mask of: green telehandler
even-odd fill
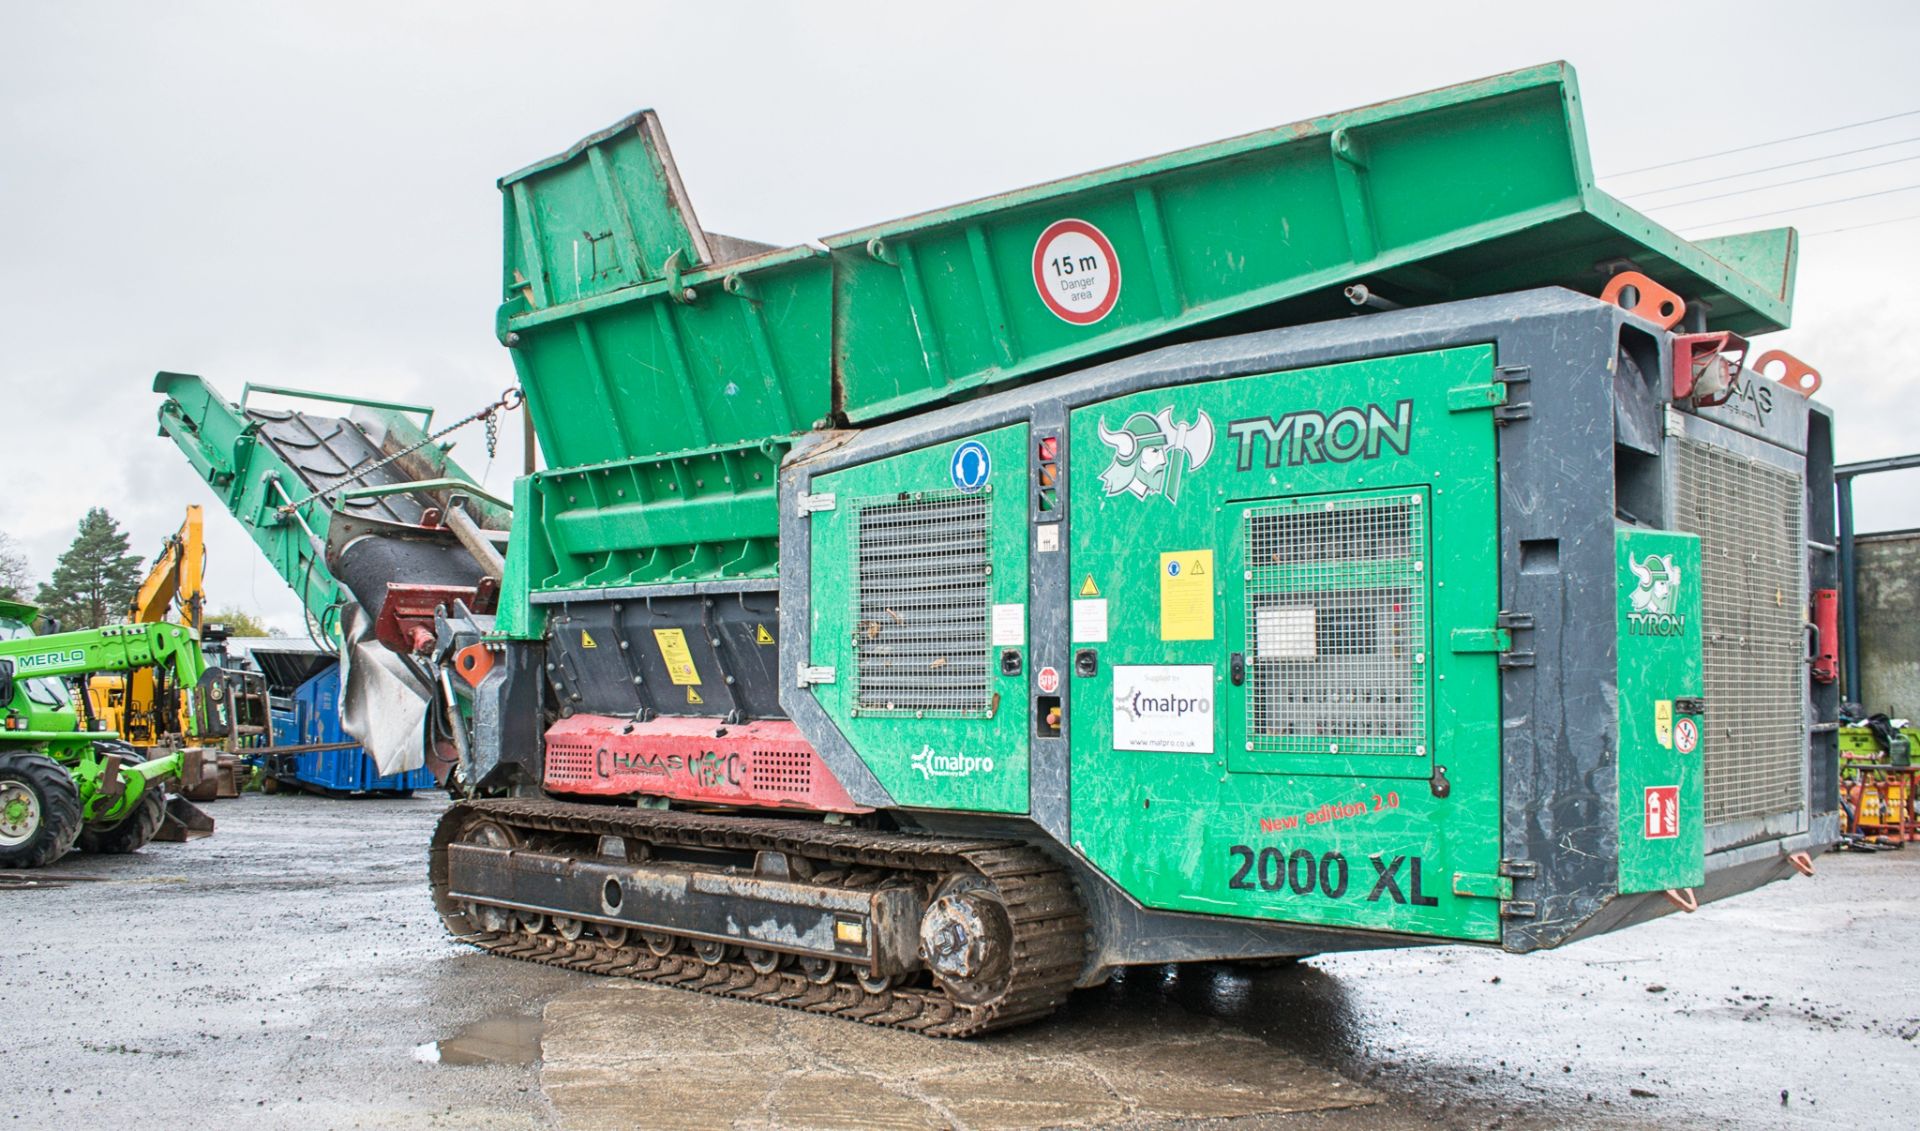
[[[189,790],[216,767],[217,750],[200,748],[196,741],[243,731],[252,714],[237,699],[222,671],[206,664],[197,634],[182,625],[134,624],[43,635],[34,634],[35,606],[0,600],[0,868],[41,867],[55,862],[76,846],[87,852],[115,854],[135,851],[154,839],[171,816],[189,830],[211,831],[212,821],[182,798],[167,799],[167,781]],[[147,751],[125,744],[117,733],[84,726],[85,697],[75,698],[65,680],[94,674],[152,670],[176,719],[187,718],[191,733],[167,736]],[[183,695],[190,709],[183,716],[176,708]]]

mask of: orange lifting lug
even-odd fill
[[[455,654],[454,667],[464,681],[476,688],[493,667],[495,659],[491,649],[486,643],[477,643],[461,649]]]
[[[1762,354],[1754,365],[1755,371],[1775,381],[1782,386],[1805,397],[1811,397],[1823,384],[1820,373],[1793,355],[1783,350],[1775,349]],[[1781,376],[1775,377],[1767,371],[1776,362],[1780,363],[1784,371]]]
[[[1621,271],[1610,278],[1600,296],[1602,301],[1620,306],[1635,315],[1660,325],[1662,329],[1670,329],[1681,321],[1687,309],[1686,303],[1678,293],[1637,271]]]
[[[1676,335],[1673,339],[1673,399],[1687,400],[1704,408],[1725,403],[1732,395],[1748,349],[1748,340],[1728,330],[1708,333]]]

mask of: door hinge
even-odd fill
[[[1449,389],[1447,395],[1447,404],[1450,412],[1459,412],[1493,408],[1507,404],[1508,388],[1503,382],[1494,381],[1484,384],[1459,386]]]
[[[1532,650],[1515,648],[1510,643],[1507,649],[1502,650],[1498,666],[1505,670],[1534,666],[1535,655]],[[1531,614],[1503,611],[1498,616],[1496,622],[1499,629],[1511,634],[1520,631],[1531,631],[1534,627],[1534,619]]]
[[[1452,888],[1453,894],[1460,897],[1493,899],[1503,901],[1510,901],[1513,894],[1513,880],[1504,876],[1456,872],[1453,877]]]
[[[1504,919],[1532,919],[1538,917],[1538,903],[1533,900],[1511,900],[1513,880],[1535,880],[1539,874],[1539,864],[1530,860],[1502,859],[1498,869],[1498,879],[1507,886],[1507,896],[1501,897],[1499,916]]]
[[[798,666],[797,683],[800,688],[823,684],[834,684],[836,677],[836,670],[833,666],[804,664]]]
[[[798,496],[798,512],[801,517],[806,517],[814,513],[836,509],[836,496],[833,492],[815,493],[802,492]]]
[[[1451,634],[1451,650],[1456,653],[1471,653],[1508,652],[1512,646],[1511,633],[1504,628],[1454,628]]]

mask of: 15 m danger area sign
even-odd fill
[[[1040,297],[1051,312],[1063,320],[1076,325],[1093,325],[1107,316],[1117,302],[1121,286],[1120,265],[1111,242],[1098,228],[1081,219],[1060,219],[1047,227],[1036,242],[1033,261],[1033,275]]]

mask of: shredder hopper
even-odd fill
[[[505,265],[497,332],[512,353],[549,469],[525,482],[515,506],[527,531],[506,589],[578,591],[635,584],[772,576],[776,565],[775,471],[795,435],[817,427],[881,422],[1157,344],[1208,334],[1299,324],[1351,311],[1345,285],[1363,282],[1378,304],[1421,305],[1552,284],[1596,295],[1614,272],[1631,267],[1679,293],[1720,328],[1751,334],[1782,328],[1789,316],[1797,248],[1790,228],[1688,243],[1596,188],[1572,68],[1556,63],[1313,119],[778,249],[703,231],[653,113],[643,111],[503,180]],[[1093,288],[1069,292],[1060,309],[1042,291],[1048,273],[1101,259]],[[1050,267],[1040,254],[1043,234],[1079,252]],[[519,611],[507,609],[504,629],[533,631]],[[1059,230],[1064,215],[1095,235]]]

